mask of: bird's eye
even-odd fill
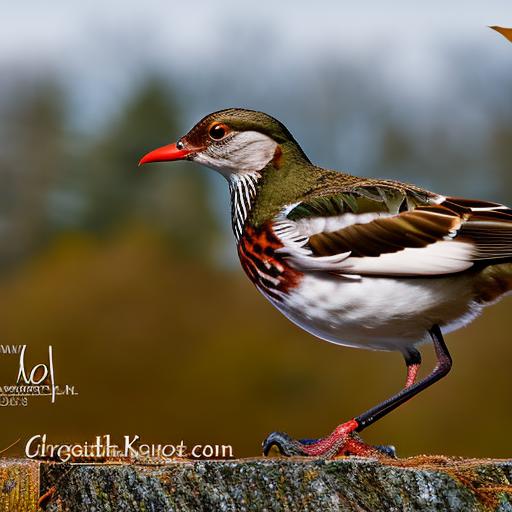
[[[225,124],[219,123],[215,123],[217,124],[212,125],[209,130],[209,137],[214,140],[218,141],[225,137],[228,132],[229,128]]]

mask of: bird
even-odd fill
[[[190,160],[219,172],[229,183],[232,228],[241,265],[247,276],[268,301],[292,322],[315,337],[340,345],[380,351],[397,351],[403,356],[407,371],[404,387],[399,392],[367,411],[339,425],[326,437],[315,439],[296,439],[284,432],[273,432],[262,442],[265,456],[274,448],[283,455],[328,458],[346,455],[372,456],[379,449],[363,442],[359,433],[449,373],[453,362],[442,335],[469,324],[487,306],[496,302],[512,291],[512,209],[500,203],[443,195],[395,180],[360,177],[314,165],[284,124],[263,112],[231,107],[207,115],[179,140],[149,152],[140,160],[139,165],[155,162]],[[427,377],[417,379],[421,361],[421,344],[432,342],[437,362]]]

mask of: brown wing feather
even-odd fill
[[[512,258],[512,209],[498,203],[457,198],[447,198],[443,205],[457,211],[466,218],[457,235],[457,239],[471,242],[475,246],[474,255],[474,260],[501,259]]]
[[[316,234],[310,237],[309,244],[314,253],[319,256],[327,256],[350,251],[353,257],[378,256],[382,254],[398,252],[406,248],[420,248],[444,239],[451,238],[460,227],[463,220],[458,214],[447,208],[438,205],[431,207],[422,207],[393,216],[378,218],[370,222],[362,224],[353,224],[334,232]]]

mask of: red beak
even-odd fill
[[[168,161],[181,160],[186,158],[193,151],[185,149],[178,149],[175,144],[170,144],[154,150],[146,154],[139,162],[139,166],[147,163],[156,162]]]

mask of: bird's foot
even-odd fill
[[[295,440],[285,433],[279,432],[274,432],[269,435],[263,443],[263,451],[266,456],[274,446],[282,455],[289,456],[304,456],[329,458],[346,455],[354,455],[366,457],[380,457],[385,456],[392,457],[396,457],[394,446],[371,446],[364,443],[356,431],[358,424],[354,419],[338,426],[330,435],[322,439],[313,440],[311,439]]]

